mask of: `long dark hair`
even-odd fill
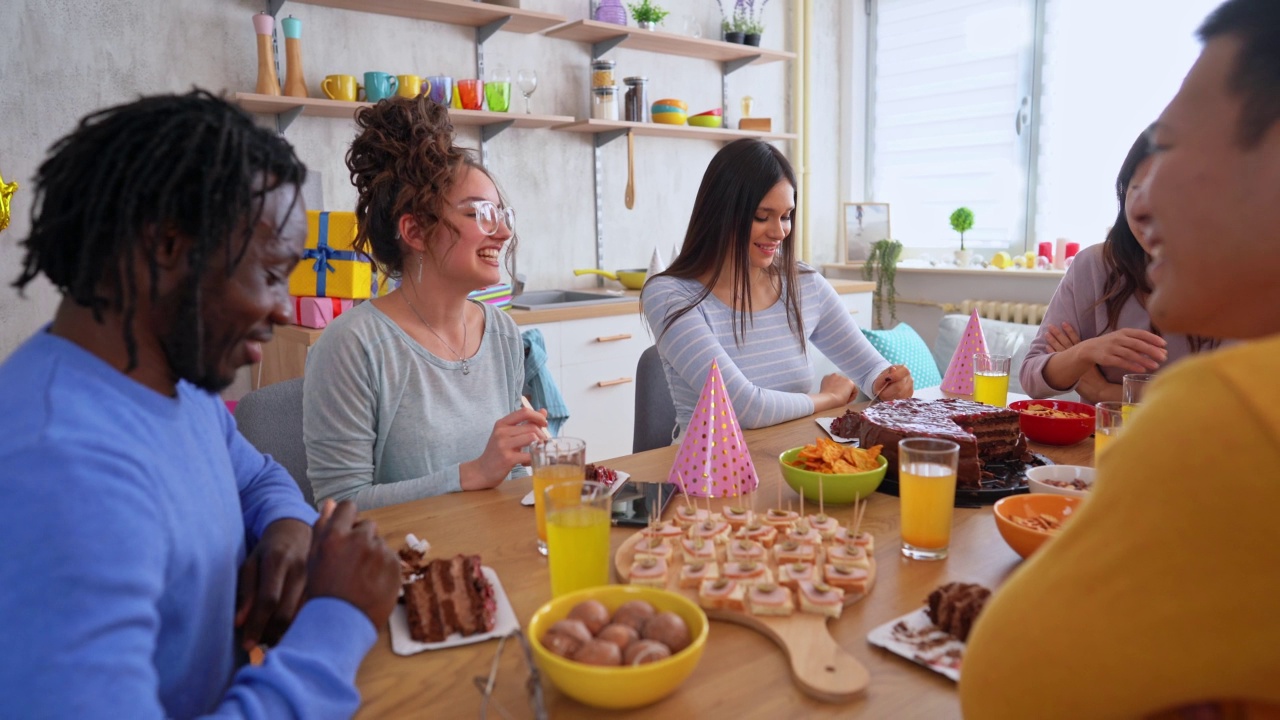
[[[137,349],[133,326],[138,289],[135,265],[129,258],[156,231],[175,230],[194,241],[186,260],[192,278],[203,278],[210,257],[221,252],[228,277],[245,254],[265,196],[281,186],[301,187],[307,171],[288,142],[274,132],[257,126],[243,111],[201,89],[182,95],[159,95],[104,109],[85,117],[73,132],[56,142],[36,175],[30,235],[23,242],[26,252],[21,273],[13,285],[21,291],[41,273],[68,299],[93,311],[94,319],[101,323],[104,310],[122,314],[129,371],[137,366]],[[158,265],[154,254],[147,254],[151,301],[158,300]],[[198,283],[194,291],[195,318],[202,317]]]
[[[782,180],[791,183],[795,197],[796,178],[789,161],[776,147],[755,139],[740,139],[725,146],[712,159],[701,182],[680,253],[662,275],[696,280],[711,273],[706,287],[687,305],[671,313],[664,321],[664,330],[708,297],[718,282],[726,264],[732,259],[733,327],[735,342],[740,345],[753,311],[750,287],[750,242],[754,217],[765,195]],[[800,314],[797,265],[793,240],[796,216],[793,212],[791,230],[782,241],[780,256],[768,269],[769,278],[781,280],[783,300],[789,327],[805,348],[803,319]]]
[[[1139,136],[1130,149],[1117,176],[1115,186],[1118,203],[1117,217],[1103,244],[1103,260],[1107,273],[1102,295],[1094,307],[1105,305],[1107,312],[1107,330],[1117,330],[1121,309],[1136,294],[1143,308],[1153,289],[1146,272],[1150,258],[1137,239],[1126,217],[1126,202],[1130,183],[1139,168],[1152,154],[1149,137],[1155,125],[1151,125]],[[1218,346],[1218,340],[1196,336],[1188,336],[1189,348],[1194,352]],[[1161,334],[1153,324],[1152,331]]]

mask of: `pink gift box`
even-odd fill
[[[319,297],[294,297],[294,323],[301,326],[318,329],[326,327],[335,318],[353,307],[353,300],[341,298]]]

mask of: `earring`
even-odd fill
[[[422,279],[423,263],[423,255],[419,252],[418,259],[418,267],[416,279],[416,284],[420,284]]]

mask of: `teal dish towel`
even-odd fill
[[[521,393],[529,397],[531,405],[536,409],[547,409],[548,429],[552,436],[557,436],[570,415],[561,393],[547,365],[547,355],[543,336],[540,330],[532,329],[521,332],[524,349],[525,359],[524,366],[526,379]]]

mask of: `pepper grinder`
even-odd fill
[[[281,21],[285,37],[287,65],[284,87],[284,95],[298,97],[309,97],[304,77],[300,42],[301,28],[301,20],[290,16]]]
[[[258,62],[258,76],[256,90],[257,94],[280,96],[281,92],[280,86],[274,63],[274,54],[272,48],[272,36],[274,25],[274,17],[264,12],[254,15],[253,21],[257,36]]]

